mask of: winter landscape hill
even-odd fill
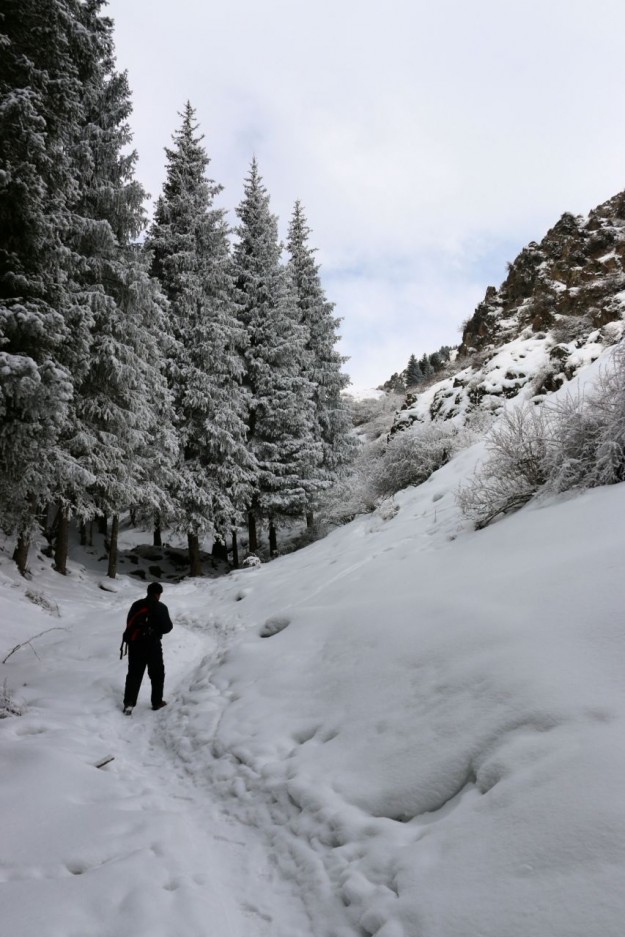
[[[11,559],[13,540],[3,540],[0,562],[2,716],[0,907],[6,932],[19,937],[207,937],[468,937],[621,937],[625,916],[624,693],[623,581],[625,485],[528,488],[525,507],[480,530],[461,512],[459,494],[487,461],[499,428],[525,410],[556,413],[569,399],[591,399],[619,359],[623,301],[623,198],[618,196],[583,221],[566,215],[544,240],[520,253],[500,291],[491,290],[467,324],[455,372],[412,398],[397,419],[392,445],[418,438],[425,425],[439,424],[461,435],[422,484],[407,487],[305,549],[263,565],[213,577],[167,582],[165,597],[176,626],[166,642],[168,708],[151,713],[146,690],[130,720],[120,712],[124,672],[117,650],[127,608],[143,589],[136,577],[104,578],[103,551],[72,545],[68,576],[55,574],[45,553],[32,551],[30,578],[20,577]],[[155,574],[148,534],[127,527],[120,535],[121,569]]]
[[[253,156],[231,230],[194,106],[187,100],[166,156],[165,179],[146,233],[147,194],[135,173],[129,80],[116,66],[114,28],[102,0],[10,0],[0,16],[0,925],[12,937],[621,937],[625,928],[625,725],[623,595],[625,479],[625,194],[618,195],[583,218],[565,214],[540,243],[528,244],[464,326],[462,346],[409,360],[413,393],[395,420],[396,397],[348,402],[333,301],[327,300],[304,206],[294,204],[285,252],[268,190]],[[157,578],[175,625],[165,636],[166,706],[157,687],[121,712],[126,663],[120,643],[128,609]],[[154,660],[159,644],[133,644],[130,661]]]
[[[2,827],[0,904],[5,931],[16,937],[206,937],[363,937],[589,937],[620,937],[625,919],[625,856],[623,630],[624,484],[545,497],[477,532],[457,508],[456,491],[485,456],[483,440],[463,450],[426,481],[295,554],[211,580],[185,580],[165,590],[176,628],[166,640],[168,708],[151,713],[146,688],[131,719],[120,713],[124,669],[117,652],[126,609],[142,590],[129,576],[106,581],[95,559],[74,546],[68,577],[59,577],[42,554],[33,555],[31,581],[17,575],[7,541],[0,555],[1,655],[7,714],[0,722]],[[571,386],[593,387],[604,364],[601,359],[575,376]]]

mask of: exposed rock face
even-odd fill
[[[538,400],[558,388],[581,368],[595,360],[606,347],[618,341],[623,334],[625,313],[625,191],[594,209],[586,219],[565,213],[540,243],[530,242],[510,266],[505,280],[498,290],[491,286],[466,325],[456,361],[457,372],[411,399],[396,419],[395,428],[399,429],[413,422],[464,417],[477,408],[497,411],[506,399],[523,392],[525,397]]]
[[[532,242],[524,248],[509,269],[507,278],[498,290],[493,287],[487,289],[485,298],[466,325],[460,350],[461,355],[500,345],[530,326],[534,332],[550,330],[561,323],[564,317],[577,319],[577,323],[567,325],[577,339],[622,317],[625,285],[625,191],[592,211],[587,219],[565,213],[539,244]]]

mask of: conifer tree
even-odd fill
[[[442,369],[443,363],[441,356],[437,351],[429,355],[429,362],[431,367],[434,373]]]
[[[314,256],[316,250],[309,245],[310,231],[299,200],[295,205],[290,225],[287,245],[290,256],[288,268],[294,286],[299,319],[307,334],[304,366],[306,375],[314,388],[314,416],[313,431],[315,439],[321,446],[322,458],[320,465],[314,467],[307,486],[307,518],[310,525],[317,494],[353,456],[355,443],[351,434],[352,422],[349,408],[341,393],[349,383],[349,377],[340,370],[347,359],[341,356],[336,349],[338,339],[337,330],[340,320],[333,316],[334,305],[327,301],[320,279],[319,269]]]
[[[158,337],[164,323],[164,301],[149,277],[146,258],[135,242],[145,223],[143,205],[146,193],[134,177],[136,152],[127,150],[132,138],[128,123],[131,105],[126,75],[115,72],[112,20],[101,16],[102,0],[90,0],[79,8],[82,25],[91,43],[91,69],[83,81],[80,139],[75,144],[75,195],[72,203],[73,221],[68,242],[78,260],[70,283],[74,304],[91,312],[88,352],[75,368],[75,389],[68,426],[62,441],[68,458],[57,475],[59,537],[54,561],[58,572],[65,572],[67,518],[73,512],[83,520],[99,515],[113,515],[108,575],[115,576],[117,518],[119,511],[145,501],[160,509],[167,502],[166,489],[175,447],[171,424],[171,408]]]
[[[83,83],[92,68],[91,44],[81,18],[83,9],[78,0],[4,0],[0,22],[0,506],[3,527],[18,530],[17,563],[25,572],[30,532],[38,511],[52,496],[55,476],[61,466],[68,468],[66,455],[58,444],[67,416],[81,362],[86,360],[90,325],[90,311],[75,301],[70,285],[77,260],[66,244],[74,223],[72,203],[76,187],[75,151],[81,134]]]
[[[280,264],[281,246],[278,239],[277,219],[270,211],[270,200],[254,159],[244,187],[244,197],[237,210],[240,221],[234,255],[238,294],[238,315],[247,332],[245,384],[250,394],[248,425],[248,445],[258,465],[257,483],[249,505],[249,546],[252,551],[257,548],[257,521],[266,520],[269,525],[271,553],[276,551],[276,524],[280,518],[303,515],[306,509],[310,482],[323,458],[322,444],[315,436],[315,387],[308,376],[310,357],[308,350],[309,331],[300,321],[296,289],[289,272]]]
[[[406,374],[406,383],[407,387],[412,387],[418,385],[423,379],[423,375],[419,363],[414,354],[411,354],[408,363],[405,374]]]
[[[425,352],[419,361],[419,365],[423,376],[423,380],[427,380],[434,372],[434,371],[430,362],[429,357]]]
[[[247,398],[240,384],[243,372],[242,348],[246,337],[236,317],[233,299],[234,288],[225,212],[212,206],[222,187],[205,176],[209,160],[198,133],[194,109],[187,103],[172,148],[167,149],[167,178],[157,205],[147,245],[153,256],[152,271],[170,302],[169,328],[174,343],[169,365],[169,380],[174,392],[176,420],[180,437],[180,449],[174,493],[175,509],[174,524],[188,534],[192,574],[199,574],[199,537],[207,532],[221,536],[243,516],[254,475],[254,461],[246,447]]]

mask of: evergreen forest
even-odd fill
[[[261,527],[267,533],[271,553],[277,552],[279,527],[291,523],[311,524],[321,494],[353,456],[352,421],[342,392],[349,381],[336,348],[338,321],[323,290],[303,206],[295,202],[285,246],[256,159],[252,160],[233,227],[217,202],[222,187],[210,177],[210,162],[192,104],[185,103],[166,155],[166,179],[149,220],[146,193],[136,175],[137,153],[132,149],[131,96],[127,75],[116,68],[113,21],[103,14],[104,0],[3,0],[0,21],[0,527],[16,536],[15,561],[25,573],[33,532],[43,529],[58,573],[67,571],[69,523],[75,521],[85,542],[94,523],[107,534],[108,576],[115,577],[120,516],[153,528],[154,544],[160,544],[163,529],[186,539],[191,575],[200,574],[200,543],[207,538],[238,566],[241,539],[251,554],[257,549]]]

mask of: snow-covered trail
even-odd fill
[[[454,492],[484,454],[482,444],[457,456],[422,485],[397,495],[393,506],[355,520],[299,552],[254,569],[168,586],[164,595],[176,627],[165,639],[167,709],[152,713],[147,685],[130,720],[120,713],[125,670],[117,654],[126,609],[144,590],[131,576],[104,583],[97,553],[88,573],[75,554],[71,577],[58,577],[42,555],[29,583],[19,577],[10,561],[10,546],[0,550],[0,660],[13,645],[51,626],[62,626],[36,641],[37,657],[25,646],[0,671],[25,715],[0,721],[0,931],[15,937],[463,937],[622,937],[625,914],[625,749],[623,583],[625,484],[538,501],[480,532],[471,531],[458,513]],[[108,753],[116,759],[100,771],[94,765]]]
[[[168,710],[153,714],[149,705],[149,680],[144,685],[133,717],[123,717],[120,706],[126,667],[116,654],[128,600],[128,588],[115,596],[90,587],[91,598],[73,612],[65,583],[51,581],[46,596],[55,592],[62,618],[49,623],[64,628],[40,639],[37,658],[26,647],[11,659],[23,679],[22,700],[28,703],[23,717],[0,723],[8,771],[0,772],[4,848],[0,846],[0,912],[4,932],[15,937],[148,937],[290,937],[311,934],[309,921],[292,884],[283,879],[257,832],[225,815],[206,788],[197,786],[168,742],[165,727]],[[166,697],[174,710],[177,684],[185,681],[205,655],[218,653],[223,638],[176,623],[174,632],[165,639]],[[115,759],[101,770],[94,766],[108,754]]]

